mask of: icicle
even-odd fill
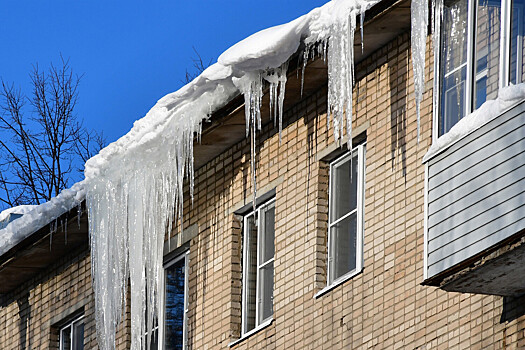
[[[426,42],[428,22],[428,2],[425,0],[413,0],[411,6],[411,42],[412,58],[414,74],[414,85],[417,116],[417,139],[419,144],[420,136],[420,106],[425,87],[424,73],[425,63]]]
[[[288,62],[285,62],[280,69],[280,73],[278,77],[279,83],[279,94],[278,98],[279,116],[279,143],[281,143],[282,137],[282,125],[283,127],[282,119],[283,121],[284,104],[285,94],[287,78]]]
[[[361,47],[362,55],[364,52],[364,21],[366,10],[365,6],[361,8],[360,17],[360,25],[361,43]]]
[[[247,131],[251,131],[250,139],[251,151],[251,174],[253,190],[253,206],[255,211],[256,199],[256,182],[255,159],[255,149],[256,145],[255,138],[255,131],[261,129],[261,116],[260,111],[263,93],[262,89],[263,85],[262,79],[265,74],[258,72],[248,72],[241,78],[234,80],[234,83],[244,96],[245,104],[245,114]]]
[[[336,141],[342,139],[343,134],[344,117],[346,113],[346,128],[348,139],[348,145],[351,149],[352,119],[352,92],[354,77],[354,52],[353,48],[354,44],[354,34],[356,26],[356,12],[351,12],[347,18],[342,22],[334,22],[331,29],[331,35],[329,39],[328,60],[328,114],[327,112],[328,123],[330,120],[330,115],[333,115],[333,127],[334,137]]]
[[[79,230],[81,227],[81,220],[82,212],[81,203],[80,201],[77,207],[77,223]]]
[[[270,95],[270,116],[274,121],[274,126],[276,125],[277,119],[279,124],[279,141],[281,144],[282,136],[282,121],[284,109],[284,102],[287,77],[288,62],[286,62],[280,67],[275,69],[271,69],[267,71],[262,75],[264,79],[270,83],[269,89]]]
[[[92,266],[93,286],[95,290],[95,311],[97,323],[97,338],[102,349],[115,348],[115,332],[125,309],[128,276],[131,282],[131,349],[142,349],[147,347],[147,343],[157,319],[162,270],[163,245],[167,227],[171,231],[173,221],[176,217],[182,225],[184,176],[188,176],[190,180],[190,194],[193,183],[193,146],[194,136],[200,126],[196,124],[180,125],[179,137],[173,138],[173,143],[167,153],[165,162],[144,166],[142,161],[137,159],[132,172],[117,172],[92,180],[87,195],[92,256]]]
[[[311,48],[311,45],[307,45],[304,50],[303,53],[303,62],[301,76],[301,84],[300,95],[302,98],[303,94],[304,82],[305,71],[309,56],[309,52]]]
[[[65,245],[67,245],[67,218],[65,218],[65,224],[64,228],[65,238]]]

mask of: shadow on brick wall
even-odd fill
[[[404,55],[401,59],[397,54],[395,59],[390,59],[388,62],[389,85],[391,109],[390,121],[391,143],[391,167],[393,171],[400,165],[403,176],[406,182],[406,136],[407,122],[406,118],[408,82],[408,75],[406,68],[408,65],[408,56]]]
[[[31,348],[30,344],[26,343],[28,338],[27,335],[28,329],[30,329],[30,325],[29,325],[31,313],[31,306],[29,302],[29,292],[17,299],[19,318],[19,341],[20,349],[27,349]]]
[[[525,316],[525,294],[518,297],[503,297],[503,307],[500,322],[501,323],[509,322],[517,319],[521,317],[521,316]]]

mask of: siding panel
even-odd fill
[[[495,245],[525,228],[525,102],[523,102],[486,124],[429,161],[428,196],[428,244],[427,248],[428,276],[429,278]]]

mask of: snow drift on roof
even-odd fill
[[[84,184],[81,182],[74,185],[69,189],[63,190],[58,196],[53,198],[48,202],[38,205],[33,206],[29,205],[11,208],[4,211],[0,214],[0,218],[11,213],[25,214],[23,216],[9,223],[5,228],[0,230],[0,256],[8,251],[17,244],[30,235],[80,204],[85,196]]]
[[[428,150],[423,159],[423,162],[427,162],[431,158],[447,148],[457,141],[466,136],[486,123],[502,114],[517,103],[525,100],[525,83],[512,85],[499,89],[498,98],[494,100],[489,100],[482,104],[479,108],[469,115],[465,116],[446,133],[437,139]]]

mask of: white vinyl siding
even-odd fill
[[[430,278],[494,246],[525,228],[525,150],[523,146],[525,141],[525,100],[502,115],[479,128],[427,162],[428,172],[426,183],[427,190],[426,217],[426,278]]]

